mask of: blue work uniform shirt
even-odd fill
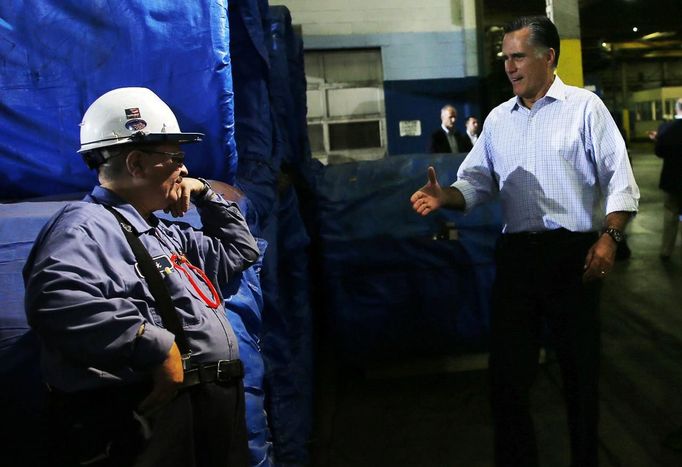
[[[258,259],[259,250],[237,205],[226,201],[210,189],[199,199],[194,200],[203,225],[202,231],[184,223],[162,220],[154,216],[146,221],[133,207],[105,188],[97,186],[83,201],[71,203],[54,215],[41,231],[24,268],[26,289],[25,304],[28,321],[39,337],[42,345],[41,357],[44,376],[47,383],[61,390],[70,392],[121,383],[131,383],[149,378],[149,371],[164,361],[174,340],[174,335],[165,329],[146,281],[138,271],[135,257],[115,217],[103,205],[111,206],[127,220],[149,253],[157,262],[190,345],[193,363],[204,363],[239,357],[237,342],[222,305],[212,310],[200,296],[196,287],[211,298],[210,291],[196,273],[191,272],[194,286],[186,274],[169,264],[172,254],[184,254],[194,266],[201,268],[217,289],[234,274],[245,269]]]

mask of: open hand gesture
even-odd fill
[[[425,216],[441,207],[443,203],[443,190],[437,180],[435,170],[432,165],[428,169],[428,180],[426,184],[411,196],[410,200],[413,208],[416,212],[423,216]]]

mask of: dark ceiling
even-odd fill
[[[625,61],[682,59],[682,0],[582,0],[580,12],[583,59],[587,68],[598,68],[613,59]]]
[[[581,40],[583,51],[583,64],[586,71],[591,71],[610,65],[614,59],[625,61],[682,59],[682,0],[579,0],[580,12]],[[490,27],[502,25],[515,16],[529,14],[545,14],[545,0],[484,0],[484,26],[487,31]]]

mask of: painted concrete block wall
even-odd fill
[[[400,80],[459,78],[478,75],[478,58],[475,28],[475,0],[286,0],[286,6],[290,9],[293,23],[301,26],[305,49],[323,49],[369,47],[381,47],[385,80]]]
[[[379,33],[444,31],[453,30],[461,25],[460,0],[296,0],[286,0],[286,6],[290,9],[294,23],[303,25],[304,34],[317,35]]]

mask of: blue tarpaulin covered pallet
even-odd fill
[[[277,243],[277,254],[269,257],[269,263],[263,266],[270,272],[271,279],[263,284],[266,300],[266,311],[263,322],[263,350],[266,363],[270,414],[277,466],[303,466],[309,464],[309,446],[312,433],[313,381],[313,329],[312,310],[310,306],[308,254],[309,238],[299,212],[299,201],[291,180],[299,165],[310,159],[310,153],[306,149],[307,139],[305,82],[301,39],[294,34],[289,11],[285,6],[270,7],[270,63],[273,79],[270,84],[271,104],[275,127],[273,151],[276,158],[280,161],[281,173],[273,225],[268,227],[265,237],[272,244]]]
[[[114,88],[126,86],[148,86],[174,109],[183,130],[206,133],[204,144],[186,146],[188,168],[193,174],[233,183],[236,175],[236,154],[234,136],[233,99],[226,0],[206,2],[180,2],[168,0],[5,0],[0,5],[0,118],[0,169],[5,181],[0,187],[0,199],[21,199],[37,196],[86,191],[96,182],[95,174],[88,170],[75,152],[79,146],[79,124],[85,110],[98,96]]]
[[[306,151],[305,84],[301,41],[293,33],[289,11],[284,7],[270,7],[265,0],[233,0],[229,7],[235,95],[236,138],[239,154],[238,185],[247,195],[256,208],[258,233],[270,244],[263,265],[262,282],[264,303],[262,349],[265,361],[265,383],[276,466],[307,465],[308,449],[312,426],[312,314],[309,305],[306,249],[308,237],[299,215],[296,195],[280,172],[311,155]]]
[[[309,171],[309,177],[316,193],[318,230],[322,259],[325,304],[330,330],[341,358],[348,363],[358,365],[407,357],[445,355],[485,349],[489,330],[490,292],[494,275],[494,245],[501,229],[500,205],[492,203],[477,208],[468,214],[440,210],[424,218],[412,211],[409,199],[411,194],[426,183],[427,167],[433,164],[443,187],[454,181],[463,155],[411,155],[390,157],[377,161],[341,164]]]
[[[277,180],[281,158],[273,151],[273,139],[276,129],[271,107],[270,82],[276,78],[271,76],[269,60],[270,37],[267,0],[233,0],[229,2],[230,42],[230,49],[234,64],[232,69],[233,81],[236,92],[235,97],[235,137],[239,154],[238,177],[238,185],[246,194],[254,205],[254,211],[257,217],[256,227],[263,230],[274,209]]]

